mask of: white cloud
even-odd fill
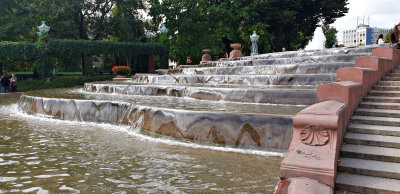
[[[349,5],[348,3],[349,10],[347,14],[343,17],[336,20],[333,26],[339,31],[337,35],[339,40],[342,40],[343,31],[356,28],[357,24],[357,17],[359,17],[359,23],[362,23],[364,16],[364,23],[368,25],[368,16],[370,19],[369,25],[372,27],[385,28],[393,28],[395,24],[400,23],[400,10],[399,12],[400,5],[400,1],[398,0],[349,0]]]

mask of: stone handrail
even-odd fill
[[[293,123],[293,136],[291,144],[285,157],[282,162],[280,172],[281,180],[276,191],[277,194],[296,193],[296,194],[305,193],[309,194],[312,193],[320,194],[327,193],[334,193],[334,188],[337,171],[337,163],[341,144],[351,117],[359,104],[371,88],[397,65],[400,65],[400,50],[393,49],[386,47],[381,47],[373,50],[371,56],[358,57],[355,61],[355,67],[348,67],[342,68],[337,71],[337,78],[336,82],[320,85],[317,89],[317,103],[306,108],[299,112],[295,117]]]

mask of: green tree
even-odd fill
[[[385,43],[390,43],[390,35],[393,33],[393,29],[392,29],[386,34],[385,39]]]
[[[200,49],[209,47],[212,51],[212,55],[217,55],[224,58],[226,53],[230,51],[229,44],[234,42],[238,42],[242,44],[242,51],[245,55],[250,53],[250,42],[249,37],[255,29],[261,36],[259,42],[259,52],[281,51],[282,46],[292,50],[303,48],[312,37],[314,31],[321,21],[325,24],[330,24],[334,22],[336,18],[343,16],[348,11],[347,4],[347,0],[320,0],[316,1],[296,0],[252,0],[238,1],[216,0],[182,1],[184,0],[149,0],[150,4],[150,13],[152,20],[149,24],[153,31],[159,28],[161,22],[165,22],[166,26],[170,29],[169,35],[171,40],[170,48],[171,52],[171,58],[183,64],[187,56],[191,56],[194,63],[198,62],[202,54]]]
[[[337,30],[337,29],[328,25],[323,25],[322,28],[324,34],[326,38],[325,44],[325,48],[331,48],[334,44],[337,39],[337,37],[336,35],[338,31]]]

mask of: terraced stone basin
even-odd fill
[[[0,193],[148,193],[230,193],[237,192],[272,193],[279,179],[279,166],[282,153],[269,152],[258,150],[248,150],[222,147],[211,144],[200,144],[163,137],[154,137],[143,134],[127,126],[63,120],[26,114],[17,109],[20,95],[0,95]]]
[[[74,89],[67,90],[59,89],[57,90],[47,90],[28,93],[20,98],[19,105],[20,109],[30,114],[38,114],[50,116],[55,119],[103,123],[131,126],[148,132],[201,142],[211,142],[236,147],[247,147],[272,150],[286,150],[291,140],[293,114],[303,109],[305,105],[289,105],[283,106],[279,105],[219,102],[172,97],[154,96],[107,95],[103,94],[89,93]]]

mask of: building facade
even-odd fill
[[[376,41],[381,33],[384,37],[388,33],[390,29],[371,27],[369,25],[361,24],[355,29],[347,30],[343,31],[343,44],[347,47],[349,47],[361,45],[365,45],[376,44]]]

